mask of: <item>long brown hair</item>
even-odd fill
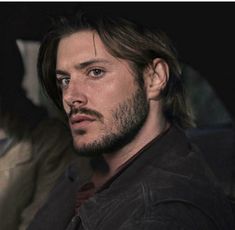
[[[64,37],[82,30],[88,30],[97,32],[109,53],[115,57],[127,60],[132,63],[132,67],[138,77],[139,84],[143,84],[143,72],[152,62],[156,58],[161,58],[168,64],[170,72],[169,79],[166,86],[162,92],[163,110],[166,119],[178,126],[184,128],[192,126],[192,121],[188,107],[186,103],[181,77],[181,70],[173,47],[167,36],[163,33],[155,29],[144,26],[123,18],[102,16],[98,17],[90,17],[82,13],[80,13],[71,18],[60,18],[53,26],[42,42],[39,53],[38,64],[38,71],[40,80],[44,88],[49,96],[60,109],[63,109],[61,93],[56,84],[56,75],[55,77],[57,48],[60,40]]]

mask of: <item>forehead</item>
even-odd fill
[[[99,36],[95,31],[86,30],[77,32],[72,34],[61,39],[58,45],[56,64],[56,68],[60,70],[68,70],[77,69],[77,66],[81,66],[85,63],[96,62],[101,61],[113,69],[118,69],[123,68],[127,70],[133,74],[132,64],[130,61],[112,56],[107,50],[104,44],[101,40]]]
[[[94,31],[80,31],[75,33],[74,33],[61,39],[58,46],[57,54],[57,58],[61,59],[74,56],[78,56],[83,59],[95,57],[99,56],[100,57],[106,57],[114,59],[115,57],[112,56],[107,50],[100,38],[98,34]]]

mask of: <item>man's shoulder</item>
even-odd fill
[[[77,168],[69,165],[65,171],[60,177],[57,181],[56,184],[52,190],[49,195],[46,203],[42,207],[36,214],[33,220],[29,226],[28,229],[48,230],[53,228],[56,229],[62,229],[60,230],[66,229],[67,224],[72,218],[74,214],[74,210],[75,210],[74,206],[76,198],[76,194],[78,189],[79,183]]]
[[[153,207],[157,209],[167,204],[177,211],[177,207],[189,208],[206,216],[220,225],[225,227],[227,221],[225,219],[232,219],[231,208],[221,188],[219,187],[208,166],[205,162],[199,150],[193,146],[184,134],[180,131],[176,130],[172,130],[170,134],[159,141],[155,142],[147,149],[143,152],[141,156],[134,162],[130,166],[111,187],[118,188],[123,197],[128,197],[128,204],[132,200],[142,204],[142,209],[147,209]]]

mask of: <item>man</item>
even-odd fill
[[[114,229],[191,229],[234,229],[233,221],[230,207],[197,149],[191,145],[184,134],[183,129],[191,124],[191,120],[185,101],[180,75],[180,67],[169,42],[165,36],[151,29],[136,24],[125,19],[98,18],[81,15],[73,19],[63,19],[45,38],[41,46],[38,63],[40,79],[47,92],[57,105],[66,112],[73,139],[74,145],[80,155],[91,157],[94,172],[90,182],[81,185],[75,171],[71,168],[54,189],[47,204],[38,214],[29,229],[35,230],[40,229],[72,230],[83,229],[107,230]]]

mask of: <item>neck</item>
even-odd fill
[[[105,160],[109,167],[109,172],[105,174],[95,173],[93,176],[93,182],[94,182],[96,186],[102,185],[106,180],[113,176],[120,166],[123,164],[136,154],[146,145],[152,140],[158,136],[169,128],[169,124],[163,116],[158,117],[158,119],[156,119],[156,113],[150,113],[147,118],[146,121],[141,129],[133,140],[125,146],[117,151],[111,154],[105,154],[103,155]]]
[[[110,173],[114,173],[119,167],[137,153],[146,145],[152,140],[168,129],[169,125],[169,123],[165,121],[162,123],[160,127],[152,128],[152,130],[145,130],[145,128],[141,129],[139,133],[137,135],[132,142],[125,146],[121,149],[114,153],[110,154],[104,155],[104,157],[108,165],[109,165]]]

